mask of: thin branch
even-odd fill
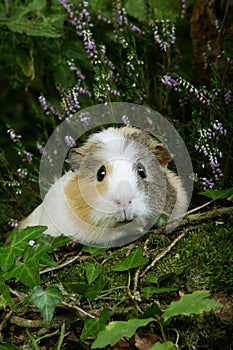
[[[151,264],[147,266],[145,270],[140,274],[140,277],[143,277],[151,268],[155,266],[155,264],[169,252],[175,245],[186,233],[186,231],[184,231],[167,247],[159,254],[155,257]]]
[[[223,208],[217,208],[210,211],[204,213],[194,214],[189,215],[182,220],[178,227],[186,226],[188,224],[196,222],[200,222],[216,218],[223,215],[233,213],[233,207],[227,207]],[[147,266],[145,270],[140,274],[140,277],[143,277],[151,268],[155,266],[155,264],[169,252],[176,244],[178,242],[183,238],[186,233],[190,231],[190,227],[188,227],[177,237],[174,240],[174,241],[159,254],[155,257],[151,264]],[[165,227],[154,230],[154,233],[161,232],[161,229],[165,230]]]

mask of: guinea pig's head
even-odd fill
[[[73,191],[77,193],[77,199],[76,214],[79,215],[79,211],[85,214],[85,221],[95,227],[111,228],[120,227],[129,223],[136,219],[143,221],[146,226],[146,220],[156,220],[163,211],[166,195],[166,179],[164,174],[164,170],[171,157],[169,151],[146,132],[138,129],[129,127],[117,128],[110,128],[92,135],[82,147],[71,149],[69,153],[68,161],[73,171],[78,173],[78,178],[77,188]]]

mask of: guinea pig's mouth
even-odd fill
[[[116,227],[119,227],[124,225],[133,221],[135,219],[129,219],[131,220],[127,219],[124,219],[126,220],[121,220],[116,223]]]

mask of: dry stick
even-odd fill
[[[159,254],[157,255],[150,265],[148,265],[144,271],[140,274],[140,277],[143,277],[148,271],[149,270],[164,256],[168,253],[177,242],[184,236],[186,232],[184,231],[167,247]]]
[[[214,209],[208,212],[197,214],[193,214],[189,215],[181,221],[179,227],[189,224],[196,221],[198,222],[207,220],[215,218],[219,216],[233,212],[233,207],[226,207],[224,208],[220,208]],[[140,274],[140,277],[143,277],[151,268],[155,266],[155,264],[171,250],[176,244],[179,240],[183,238],[183,237],[189,230],[189,228],[184,231],[167,247],[159,254],[155,257],[151,264],[147,266],[145,270]],[[157,231],[158,230],[153,231],[156,233]]]
[[[85,311],[76,305],[70,305],[70,304],[65,302],[61,302],[61,304],[67,308],[71,309],[76,311],[78,315],[81,320],[85,320],[87,317],[94,318],[96,317],[91,314]]]
[[[225,207],[223,208],[216,208],[210,211],[202,213],[197,214],[193,214],[189,215],[182,220],[179,226],[183,226],[183,225],[191,223],[197,221],[203,221],[211,219],[233,212],[233,207]]]

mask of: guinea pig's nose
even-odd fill
[[[132,189],[131,185],[128,181],[124,180],[121,180],[117,185],[116,194],[116,198],[115,203],[119,206],[123,207],[128,205],[132,203]]]

